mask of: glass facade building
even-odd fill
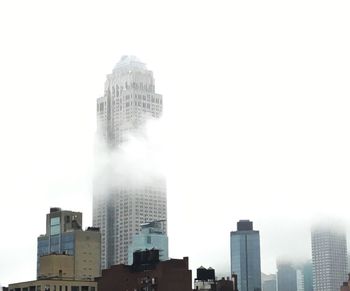
[[[168,254],[168,238],[162,226],[162,221],[153,221],[153,222],[142,224],[140,233],[134,236],[132,243],[129,247],[128,254],[128,263],[130,266],[133,262],[133,253],[136,251],[141,251],[155,249],[159,250],[159,257],[160,261],[165,261],[169,259]]]
[[[253,223],[248,220],[240,220],[237,224],[237,231],[232,231],[230,237],[231,259],[231,273],[235,273],[237,276],[238,282],[238,290],[243,291],[261,291],[261,277],[260,254],[260,240],[259,231],[253,230]]]
[[[54,254],[61,254],[74,255],[75,245],[75,230],[81,230],[82,220],[82,213],[78,212],[68,211],[63,211],[59,208],[51,208],[49,214],[47,214],[46,223],[46,234],[38,236],[37,245],[37,274],[39,274],[40,262],[40,257],[45,255]]]

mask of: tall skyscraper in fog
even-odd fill
[[[93,218],[93,225],[101,228],[102,240],[102,269],[115,264],[128,262],[128,248],[131,244],[133,236],[140,232],[140,224],[156,220],[166,220],[167,214],[165,177],[156,177],[150,180],[136,182],[135,177],[123,177],[123,169],[115,172],[111,164],[110,169],[106,168],[104,173],[94,179]],[[100,140],[106,145],[107,151],[111,153],[111,157],[128,138],[129,134],[141,134],[144,123],[150,118],[159,118],[162,113],[163,104],[162,95],[155,93],[155,84],[152,71],[148,70],[145,65],[134,56],[123,56],[116,65],[112,73],[108,75],[105,84],[104,96],[97,99],[97,133]]]
[[[329,227],[324,227],[314,227],[312,231],[312,253],[313,275],[313,290],[318,291],[338,291],[347,277],[347,248],[346,235],[343,231]]]
[[[237,274],[238,286],[239,291],[261,291],[261,274],[260,251],[260,240],[259,231],[253,230],[253,222],[246,220],[240,220],[237,224],[237,231],[233,231],[230,236],[231,240],[230,242],[231,254],[231,273]]]

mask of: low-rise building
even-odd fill
[[[342,291],[350,291],[350,272],[348,275],[348,281],[343,283],[343,284],[340,289]]]
[[[97,291],[97,282],[91,281],[72,280],[58,279],[49,279],[47,280],[37,280],[31,281],[12,284],[9,284],[8,291]]]
[[[125,265],[123,264],[115,265],[108,269],[102,270],[102,276],[97,279],[99,291],[122,291],[129,290],[166,291],[192,291],[192,275],[191,270],[188,269],[188,260],[187,256],[182,259],[172,259],[165,261],[159,261],[159,250],[147,250],[147,251],[134,252],[132,265]]]
[[[216,279],[215,275],[215,271],[214,269],[210,267],[207,269],[202,266],[201,267],[197,269],[197,276],[195,280],[194,281],[194,291],[237,291],[237,275],[233,274],[231,279],[229,278],[223,278],[219,280]]]

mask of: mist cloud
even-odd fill
[[[101,137],[98,137],[96,142],[94,176],[95,181],[102,193],[109,189],[117,188],[137,188],[146,186],[159,185],[164,184],[165,173],[164,157],[162,139],[162,121],[158,119],[148,119],[139,129],[128,134],[125,141],[117,147],[112,149],[105,143]]]

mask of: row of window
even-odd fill
[[[20,288],[14,288],[9,290],[12,291],[94,291],[97,289],[93,286],[70,286],[64,285],[66,286],[58,285],[60,286],[54,285],[46,285],[42,287],[41,285],[36,285],[38,286],[31,286]]]

